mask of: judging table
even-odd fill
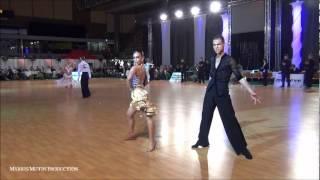
[[[304,74],[290,74],[290,86],[293,87],[297,87],[302,88],[304,85]],[[281,73],[277,72],[275,72],[273,73],[274,81],[274,87],[280,87],[282,84],[282,80]],[[287,86],[287,81],[285,81],[285,86]]]

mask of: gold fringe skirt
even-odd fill
[[[144,87],[138,86],[131,92],[131,96],[132,100],[130,104],[130,107],[132,107],[138,111],[141,111],[146,113],[146,116],[151,117],[155,115],[156,115],[156,106],[152,104],[149,100],[149,95],[147,91]]]

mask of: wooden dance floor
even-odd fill
[[[78,180],[93,179],[97,180],[108,179],[239,179],[243,180],[254,179],[319,179],[319,88],[314,88],[308,92],[298,88],[284,89],[271,87],[255,86],[256,90],[262,98],[263,104],[253,105],[247,92],[239,85],[231,85],[230,91],[236,113],[248,143],[248,147],[254,156],[253,160],[247,160],[242,156],[236,156],[226,137],[217,109],[215,112],[209,138],[211,147],[192,151],[191,147],[196,141],[201,118],[202,104],[206,86],[189,82],[181,84],[164,81],[153,81],[149,88],[152,96],[152,100],[158,107],[158,114],[154,119],[156,123],[156,131],[157,149],[153,152],[145,152],[148,146],[148,137],[146,124],[141,113],[136,115],[136,130],[139,135],[138,139],[131,141],[123,141],[127,134],[128,127],[125,113],[129,104],[129,94],[125,80],[115,79],[94,79],[90,81],[92,96],[87,99],[82,99],[80,88],[70,89],[56,87],[55,82],[50,80],[40,81],[23,81],[1,82],[1,179],[60,180],[67,179]]]

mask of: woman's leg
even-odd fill
[[[149,147],[147,151],[150,152],[154,151],[156,147],[155,136],[155,126],[154,122],[152,118],[147,116],[147,118],[146,116],[148,128],[149,140]]]
[[[134,130],[135,124],[134,115],[136,111],[133,107],[130,106],[128,109],[127,113],[127,117],[129,128],[128,137],[124,140],[132,140],[136,139],[136,135],[134,134]]]

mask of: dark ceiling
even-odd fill
[[[82,10],[88,9],[95,10],[101,10],[106,12],[106,13],[129,14],[136,14],[152,12],[159,11],[165,9],[169,9],[177,7],[181,7],[193,5],[195,4],[202,5],[206,6],[210,1],[206,0],[76,0],[78,8]],[[225,4],[231,0],[219,0]]]
[[[185,12],[189,12],[191,7],[195,5],[199,6],[203,13],[208,13],[210,3],[214,0],[75,0],[77,7],[81,10],[97,10],[112,14],[135,14],[137,24],[138,23],[146,23],[149,18],[155,19],[159,20],[159,14],[162,12],[167,12],[168,16],[173,16],[174,10],[181,9]],[[255,1],[265,1],[263,0],[219,0],[222,4],[223,11],[227,9],[225,8],[229,5],[233,6],[236,5],[244,4]],[[190,15],[186,15],[185,17],[192,16]]]
[[[182,8],[190,8],[190,6],[195,5],[201,6],[206,9],[208,8],[210,2],[214,0],[75,0],[78,8],[81,10],[89,10],[87,9],[96,10],[101,10],[107,13],[128,14],[136,14],[152,12],[153,13],[162,10],[171,10],[177,8],[177,7]],[[263,0],[215,0],[222,2],[222,4],[225,8],[228,4],[231,5],[237,5],[246,3],[254,1],[265,1]],[[295,0],[285,0],[288,1],[297,1]]]
[[[190,11],[190,7],[194,5],[198,6],[202,9],[208,9],[209,5],[212,0],[75,0],[77,7],[81,10],[97,10],[112,14],[135,14],[137,24],[138,23],[146,23],[149,18],[155,19],[159,20],[159,14],[162,12],[167,12],[169,16],[173,16],[174,10],[178,8],[186,11]],[[219,0],[222,2],[222,6],[226,7],[228,3],[234,2],[255,1],[253,0]]]

